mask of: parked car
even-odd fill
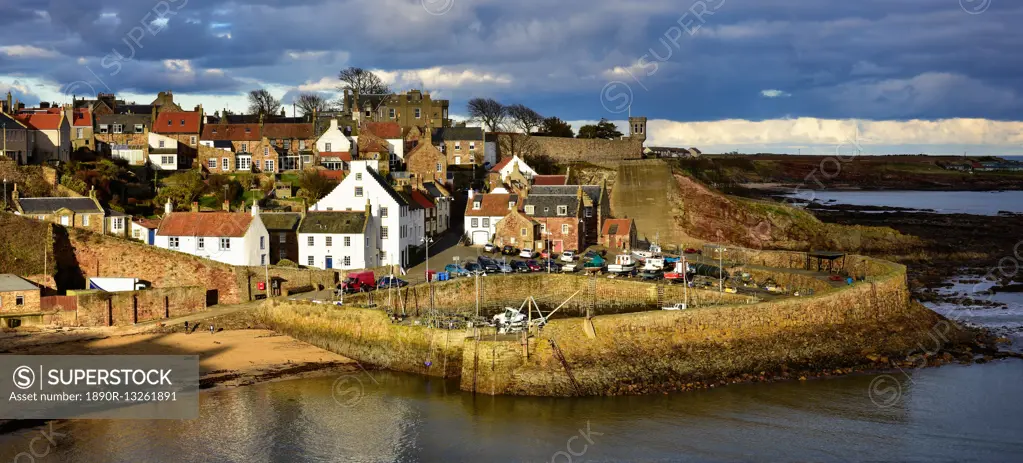
[[[562,271],[566,273],[572,273],[576,272],[579,268],[579,264],[575,262],[571,262],[573,263],[569,263],[565,264],[562,268]]]
[[[472,261],[464,263],[464,268],[468,275],[479,271],[483,271],[480,265],[476,262],[470,262]]]
[[[566,251],[561,255],[560,260],[564,262],[571,262],[575,261],[576,257],[577,257],[575,252],[573,251]]]
[[[531,259],[535,257],[535,255],[534,251],[530,248],[524,248],[519,252],[519,257],[525,258],[527,259]]]
[[[514,256],[518,255],[519,251],[518,249],[510,245],[506,245],[502,248],[501,252],[503,255],[510,256]]]
[[[531,268],[526,264],[528,263],[518,260],[514,260],[509,263],[515,272],[523,273],[527,273],[531,271]]]
[[[508,263],[504,262],[499,262],[497,264],[498,268],[498,272],[506,274],[514,272],[514,268]]]
[[[539,257],[545,259],[549,259],[553,257],[552,253],[548,250],[543,250],[542,252],[541,250]]]
[[[455,264],[449,264],[444,267],[444,271],[448,273],[453,277],[460,276],[469,276],[469,271]]]
[[[370,271],[365,272],[359,272],[349,273],[346,279],[341,283],[341,290],[347,293],[364,292],[373,290],[376,286],[375,275]]]
[[[408,282],[392,276],[386,276],[381,278],[377,284],[377,289],[399,288],[403,287],[408,286]]]
[[[542,267],[541,263],[534,259],[531,259],[525,262],[530,271],[537,272],[547,269],[543,265]]]
[[[552,272],[562,272],[562,265],[556,261],[549,259],[545,261],[540,261],[539,263],[541,267],[541,271],[544,272],[548,271],[548,269]]]
[[[686,254],[702,254],[702,252],[703,251],[692,248],[688,248],[683,252]]]
[[[484,245],[484,251],[487,252],[492,253],[496,251],[496,246],[491,243],[488,243]]]
[[[488,257],[480,256],[477,260],[478,265],[486,272],[499,272],[500,269],[496,261]]]

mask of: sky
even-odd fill
[[[33,0],[0,0],[0,89],[30,104],[112,92],[130,101],[149,103],[158,91],[171,90],[182,107],[246,109],[245,93],[264,87],[288,104],[305,91],[336,97],[339,70],[350,65],[374,70],[397,91],[419,87],[450,101],[454,118],[464,117],[467,99],[489,96],[507,104],[520,103],[578,125],[607,117],[626,131],[628,114],[649,118],[648,146],[695,146],[706,152],[774,152],[828,154],[853,149],[862,154],[914,153],[1023,155],[1023,27],[1023,2],[1008,0],[515,0]]]

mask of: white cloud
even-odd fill
[[[191,64],[190,60],[163,60],[163,65],[166,70],[172,72],[176,73],[191,74],[195,74]]]
[[[790,93],[775,89],[767,89],[760,92],[763,97],[770,98],[790,97],[791,95]]]
[[[438,67],[421,69],[389,71],[377,70],[373,71],[387,84],[393,87],[422,86],[428,89],[453,89],[485,85],[508,85],[512,83],[511,75],[479,71],[470,69],[456,70]]]
[[[0,47],[0,53],[5,54],[10,57],[19,58],[53,58],[61,56],[58,52],[41,48],[31,45],[12,45]]]
[[[294,60],[308,60],[321,58],[327,55],[330,52],[324,51],[298,51],[290,50],[285,53],[288,57]]]
[[[298,90],[305,92],[310,91],[336,91],[340,84],[340,81],[335,77],[328,77],[322,77],[319,81],[307,81],[305,83],[298,86]]]

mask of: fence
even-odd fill
[[[76,311],[78,307],[76,296],[46,296],[40,298],[40,307],[41,311],[50,311],[60,308],[66,311]]]

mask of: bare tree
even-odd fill
[[[282,107],[281,102],[274,97],[270,92],[264,89],[260,89],[251,91],[248,96],[249,106],[249,112],[253,114],[272,115],[277,115],[280,111]]]
[[[529,134],[533,133],[534,129],[539,128],[543,123],[544,117],[533,109],[521,104],[515,104],[507,107],[507,113],[513,125],[524,133]]]
[[[303,115],[310,115],[315,111],[321,113],[329,108],[329,103],[320,95],[312,93],[306,93],[299,96],[295,102],[296,105]]]
[[[468,101],[467,108],[471,119],[481,123],[491,132],[496,132],[500,130],[508,116],[508,108],[494,99],[477,97]]]
[[[342,83],[339,90],[343,91],[347,89],[353,92],[361,95],[374,94],[387,94],[391,93],[390,88],[375,74],[371,71],[356,67],[348,67],[340,71],[339,78]]]

